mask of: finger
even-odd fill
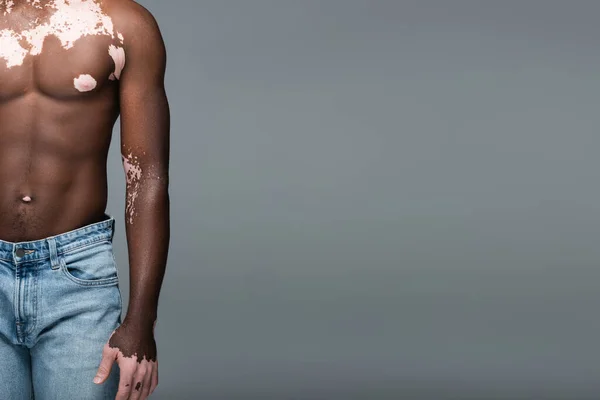
[[[121,378],[119,384],[118,391],[116,395],[115,400],[127,400],[130,398],[132,385],[132,379],[125,379]]]
[[[139,400],[141,396],[144,382],[145,375],[148,370],[148,365],[144,362],[137,364],[137,368],[135,372],[133,381],[132,382],[132,389],[131,394],[129,400]]]
[[[116,395],[115,400],[128,400],[132,391],[133,375],[135,364],[134,362],[130,362],[127,358],[120,357],[117,359],[120,369],[120,377],[118,391]]]
[[[94,378],[94,383],[99,384],[103,383],[109,375],[113,365],[116,359],[116,353],[110,349],[109,345],[105,345],[103,351],[102,355],[102,359],[99,366],[95,377]]]
[[[140,398],[142,400],[146,400],[149,395],[150,390],[151,386],[151,382],[154,368],[154,363],[150,362],[149,364],[148,362],[148,369],[145,374],[143,383],[142,384],[142,392]]]
[[[156,361],[152,372],[151,381],[151,385],[149,394],[152,394],[156,388],[158,384],[158,365]]]
[[[119,384],[119,386],[118,391],[116,395],[115,400],[128,400],[130,397],[132,389],[132,380],[121,380]]]

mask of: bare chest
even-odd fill
[[[110,16],[105,13],[99,0],[0,0],[0,102],[32,92],[39,92],[54,98],[67,98],[88,96],[98,92],[117,81],[125,64],[125,53],[123,47],[124,37],[116,29]]]

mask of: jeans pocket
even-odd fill
[[[105,240],[101,240],[69,251],[60,255],[59,254],[60,268],[63,273],[68,279],[77,284],[83,286],[101,286],[116,285],[119,279],[111,241]]]

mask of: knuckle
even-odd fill
[[[103,353],[104,355],[108,355],[114,353],[115,349],[111,348],[108,344],[105,344],[103,347]]]
[[[118,396],[124,397],[128,397],[131,392],[129,388],[124,386],[122,387],[120,387],[117,393],[117,398],[121,398]]]
[[[97,372],[101,375],[107,374],[109,371],[107,367],[105,365],[101,364],[98,368]]]

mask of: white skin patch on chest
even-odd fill
[[[123,47],[117,47],[111,44],[108,51],[114,62],[115,66],[115,71],[109,75],[110,80],[120,79],[121,72],[124,67],[125,63],[125,55]]]
[[[91,75],[87,74],[83,74],[76,78],[74,80],[74,84],[75,88],[81,92],[85,92],[93,90],[96,87],[97,83],[96,81]]]
[[[14,5],[14,1],[12,0],[7,0],[4,5],[4,10],[3,14],[5,15],[10,14]]]
[[[92,0],[51,0],[42,6],[39,0],[26,0],[28,6],[38,8],[50,8],[54,10],[47,22],[38,24],[29,29],[18,32],[11,29],[0,30],[0,58],[5,60],[7,68],[10,68],[22,65],[26,56],[41,54],[45,38],[52,35],[59,39],[62,47],[66,50],[72,48],[77,40],[85,36],[96,35],[105,35],[117,40],[122,44],[124,40],[123,34],[115,31],[111,18],[103,12],[99,4]],[[111,75],[118,79],[124,64],[124,52],[122,48],[111,45],[108,50],[116,65],[115,71]],[[4,15],[10,14],[13,6],[12,0],[0,1],[4,6]]]

